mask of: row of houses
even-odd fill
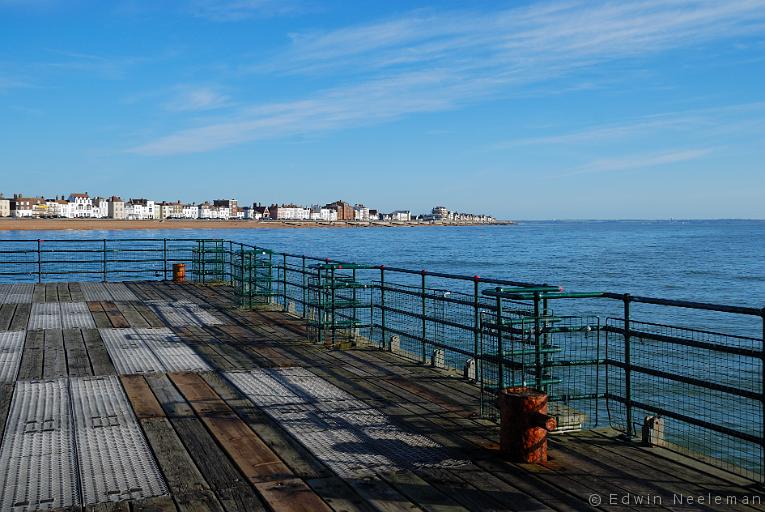
[[[160,202],[143,198],[131,198],[126,201],[117,196],[107,197],[90,197],[87,192],[51,198],[26,196],[15,193],[12,198],[6,198],[0,193],[0,217],[35,218],[104,218],[134,220],[167,219],[223,219],[262,220],[266,219],[287,220],[344,221],[409,221],[413,219],[409,210],[399,210],[389,213],[383,213],[360,204],[352,205],[343,201],[336,201],[323,206],[315,205],[308,207],[291,204],[265,206],[259,203],[241,207],[236,199],[222,199],[204,203]]]

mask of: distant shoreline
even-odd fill
[[[512,225],[513,221],[498,221],[491,223],[454,222],[425,222],[411,221],[407,222],[387,221],[364,222],[358,221],[338,221],[334,222],[273,220],[263,221],[241,220],[144,220],[88,219],[29,219],[1,218],[0,223],[0,231],[33,231],[56,230],[140,230],[173,229],[258,229],[281,228],[354,228],[377,227],[448,226],[467,226]]]

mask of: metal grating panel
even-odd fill
[[[74,434],[70,420],[69,395],[66,379],[39,381],[25,381],[17,382],[0,454],[0,509],[18,511],[49,509],[78,505],[80,501],[77,485],[75,466]]]
[[[129,374],[174,371],[207,371],[211,369],[191,348],[184,344],[180,337],[167,328],[158,329],[100,329],[101,335],[119,374]]]
[[[168,325],[177,327],[193,325],[195,326],[212,325],[219,325],[223,323],[222,321],[196,304],[189,301],[177,301],[173,302],[157,301],[148,301],[147,303],[154,313]]]
[[[81,284],[81,288],[85,297],[86,301],[136,301],[140,300],[122,283],[95,283],[87,282]]]
[[[22,283],[15,284],[0,285],[0,303],[7,304],[30,303],[32,302],[34,288],[34,284]]]
[[[168,329],[135,329],[136,334],[142,340],[161,362],[167,371],[208,371],[212,368],[189,347],[183,343],[180,337]]]
[[[393,423],[388,416],[323,379],[302,368],[257,369],[249,372],[225,372],[230,381],[320,459],[341,476],[364,477],[379,471],[395,471],[420,467],[444,467],[460,465],[466,461],[452,459],[445,448],[425,436],[404,430]]]
[[[137,499],[166,494],[167,489],[157,465],[135,418],[117,376],[76,378],[71,379],[71,394],[76,432],[77,450],[84,504],[88,504],[129,499]]]
[[[25,336],[25,331],[13,331],[11,332],[0,332],[0,383],[7,382],[14,382],[17,374],[23,351]]]
[[[99,329],[103,341],[118,373],[123,374],[130,374],[163,372],[164,368],[152,351],[141,340],[134,329]]]
[[[61,320],[62,328],[95,328],[96,326],[93,318],[87,304],[84,302],[60,302]]]
[[[28,325],[28,329],[59,329],[62,327],[61,318],[61,313],[59,303],[53,302],[48,303],[36,303],[32,304],[31,312]]]

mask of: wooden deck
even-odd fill
[[[654,448],[646,448],[620,441],[612,431],[591,431],[555,436],[550,441],[550,462],[542,467],[509,463],[498,457],[497,426],[478,417],[478,388],[453,375],[375,349],[331,350],[308,343],[301,321],[278,312],[237,310],[228,288],[148,282],[125,284],[136,300],[89,300],[78,283],[35,285],[29,302],[4,303],[0,308],[0,331],[26,331],[16,382],[0,383],[0,435],[4,430],[18,381],[110,375],[119,373],[98,329],[126,329],[169,328],[210,367],[210,371],[125,374],[118,377],[168,489],[167,495],[67,508],[71,510],[316,511],[334,511],[589,510],[600,496],[600,509],[763,510],[760,491],[750,482]],[[397,429],[425,436],[464,464],[381,471],[362,477],[338,473],[321,455],[231,383],[224,371],[302,367],[388,417]],[[87,302],[93,326],[28,330],[34,302]],[[200,305],[208,322],[190,322],[190,326],[157,312],[156,301],[184,301]],[[705,503],[688,504],[688,498],[709,500]]]

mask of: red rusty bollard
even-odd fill
[[[500,452],[512,462],[527,463],[539,463],[547,461],[547,433],[557,428],[557,422],[555,418],[548,415],[547,394],[528,387],[513,387],[502,390],[498,395],[496,403],[500,411],[501,422],[500,429]]]
[[[178,283],[183,283],[185,280],[185,264],[181,263],[173,264],[173,282]]]

